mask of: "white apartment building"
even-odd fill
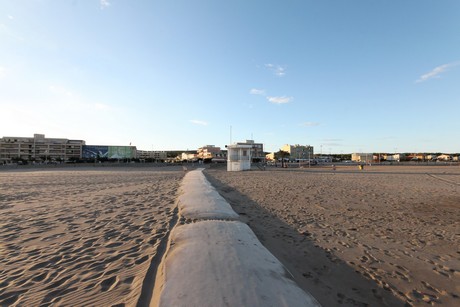
[[[313,146],[307,145],[298,145],[300,144],[293,145],[285,144],[280,150],[287,152],[290,154],[289,159],[292,160],[304,160],[313,159],[314,157],[314,150]]]
[[[34,137],[2,137],[0,140],[0,163],[10,163],[15,160],[36,161],[67,161],[70,159],[79,159],[82,154],[82,146],[85,145],[85,141],[81,140],[72,140],[60,138],[45,138],[45,135],[41,134],[34,134]]]
[[[162,160],[166,160],[167,158],[167,152],[165,151],[151,151],[137,150],[137,158],[140,159]]]
[[[374,157],[373,153],[352,153],[351,159],[353,162],[357,162],[372,163],[374,159]]]

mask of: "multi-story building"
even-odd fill
[[[198,154],[194,152],[184,152],[177,158],[181,161],[195,162],[198,161]]]
[[[146,159],[158,161],[163,161],[167,159],[167,152],[165,151],[151,151],[137,150],[137,158],[139,159],[148,160]]]
[[[353,162],[357,162],[370,163],[374,161],[374,154],[372,153],[352,153],[351,158],[351,159]],[[399,161],[399,156],[398,159]]]
[[[298,145],[300,144],[293,145],[285,144],[280,150],[284,151],[289,153],[289,159],[293,161],[295,160],[299,161],[304,160],[314,159],[314,150],[313,146],[307,145]]]
[[[82,154],[82,148],[85,143],[83,140],[72,140],[60,138],[45,138],[45,135],[41,134],[34,134],[34,137],[4,137],[0,139],[0,163],[9,163],[15,160],[34,161],[67,161],[70,159],[79,159]]]
[[[118,146],[96,145],[84,145],[82,149],[82,158],[86,160],[91,159],[105,159],[110,160],[131,159],[136,158],[136,152],[137,150],[135,146]]]
[[[198,159],[209,160],[210,160],[219,155],[220,155],[221,151],[220,147],[218,147],[214,145],[205,145],[197,150],[197,155]]]
[[[253,140],[246,140],[246,142],[238,142],[234,144],[237,145],[250,145],[251,147],[251,158],[253,162],[258,162],[265,161],[265,153],[263,147],[263,143],[255,143],[255,141]]]

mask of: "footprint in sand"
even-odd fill
[[[135,278],[134,276],[130,276],[130,277],[125,278],[123,281],[124,284],[132,284]]]
[[[394,271],[394,275],[395,274],[400,278],[409,282],[410,282],[410,279],[408,275],[398,271]]]
[[[102,275],[103,277],[104,272],[99,272],[97,273],[89,275],[88,273],[89,276],[85,277],[82,279],[82,283],[85,282],[95,279],[97,279],[101,277]]]
[[[21,294],[22,294],[28,291],[29,290],[18,290],[20,291],[8,292],[4,293],[0,295],[0,306],[10,306],[16,303],[18,300]]]
[[[105,246],[107,248],[113,248],[123,245],[123,243],[121,242],[112,242],[114,243],[110,243]]]
[[[142,257],[136,260],[135,259],[135,264],[138,265],[143,263],[149,259],[149,257],[150,256],[146,255]]]
[[[444,290],[440,290],[433,286],[427,282],[423,281],[420,282],[425,286],[426,290],[427,289],[442,295],[446,295],[448,293]]]
[[[44,280],[47,277],[48,273],[49,272],[44,272],[38,275],[33,278],[32,277],[32,281],[36,282],[40,282]]]
[[[103,280],[100,284],[101,288],[101,291],[106,292],[104,291],[108,291],[112,289],[117,285],[118,278],[117,276],[113,276]]]
[[[439,297],[438,296],[426,293],[423,293],[419,291],[414,289],[411,294],[415,298],[423,301],[430,304],[438,303],[439,301]]]

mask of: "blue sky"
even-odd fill
[[[0,136],[30,136],[39,132],[47,136],[86,140],[88,145],[133,145],[145,150],[192,149],[208,144],[224,147],[228,143],[250,139],[264,143],[266,151],[276,151],[284,144],[314,145],[316,153],[387,152],[460,152],[460,1],[410,0],[402,1],[352,0],[321,1],[175,0],[152,1],[104,0],[0,0]]]

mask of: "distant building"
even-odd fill
[[[167,159],[167,152],[165,151],[153,151],[137,150],[136,152],[136,156],[138,159],[145,160],[149,159],[150,160],[163,161]]]
[[[214,156],[212,160],[213,162],[224,163],[227,161],[227,155],[228,151],[226,150],[222,150]]]
[[[398,154],[389,154],[383,155],[383,159],[386,161],[393,162],[399,162],[408,160],[406,155],[401,153],[396,153]]]
[[[425,158],[425,154],[419,153],[415,153],[409,156],[409,160],[414,161],[425,161],[426,157]]]
[[[82,154],[82,148],[85,144],[85,141],[81,140],[72,140],[61,138],[45,138],[45,134],[34,134],[34,137],[4,137],[0,139],[0,163],[10,163],[15,160],[34,161],[40,162],[43,161],[66,161],[80,158]]]
[[[333,162],[333,156],[329,155],[319,155],[317,154],[314,159],[316,162],[321,163],[329,163]]]
[[[180,154],[179,160],[182,161],[193,162],[198,161],[198,154],[195,152],[184,152]]]
[[[82,152],[82,159],[106,159],[110,160],[131,159],[136,158],[136,151],[137,151],[135,146],[117,146],[95,145],[83,145]]]
[[[251,160],[254,162],[258,162],[265,161],[265,154],[263,146],[263,143],[257,143],[253,140],[246,140],[246,142],[238,142],[233,145],[242,145],[246,146],[246,145],[250,146],[251,152]]]
[[[205,145],[197,150],[197,157],[198,159],[207,160],[209,161],[216,157],[220,156],[221,152],[221,148],[213,145]]]
[[[447,154],[441,154],[443,155],[439,155],[437,158],[438,161],[452,161],[452,156]]]
[[[292,161],[307,161],[314,158],[314,150],[313,146],[307,145],[298,145],[300,144],[292,145],[286,144],[279,149],[286,152],[290,153],[289,159]]]
[[[351,160],[354,162],[359,162],[370,163],[374,161],[374,157],[373,153],[352,153]]]

